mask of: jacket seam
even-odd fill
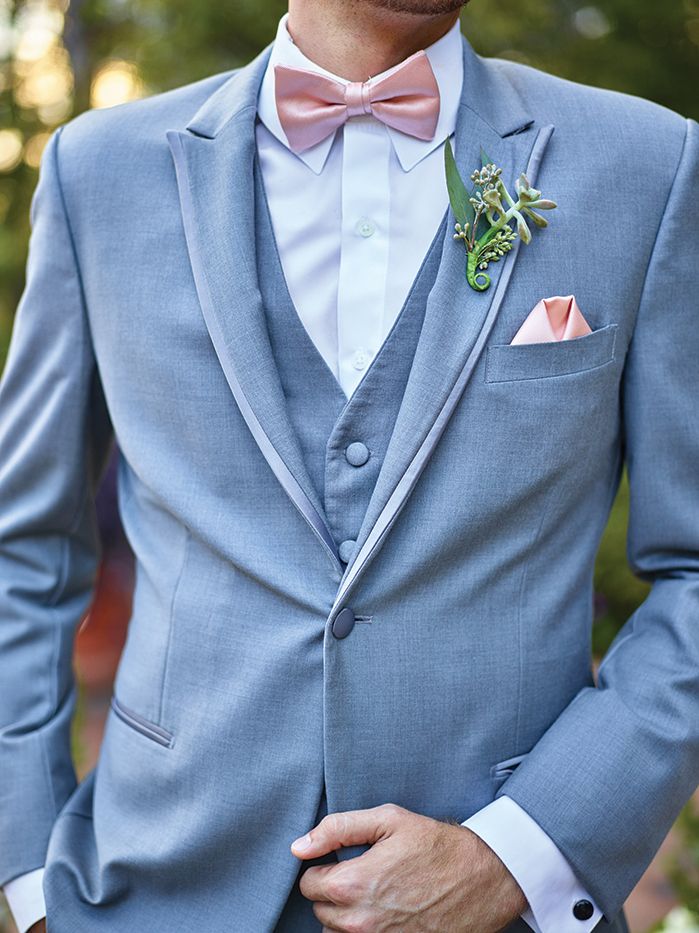
[[[58,148],[62,132],[65,127],[61,126],[56,132],[56,142],[53,155],[56,184],[63,217],[66,226],[76,277],[81,309],[81,314],[84,319],[85,326],[89,333],[89,324],[86,308],[86,298],[73,230],[68,210],[60,175],[60,169],[58,157]],[[69,533],[74,533],[78,527],[85,511],[87,494],[83,494],[68,526]],[[87,377],[83,363],[85,342],[84,335],[84,329],[80,327],[81,353],[81,382],[85,382]],[[60,597],[60,592],[56,598]]]
[[[636,312],[634,319],[634,325],[638,316],[645,297],[647,282],[648,284],[649,275],[657,245],[670,202],[676,186],[680,166],[683,162],[689,134],[690,120],[685,118],[685,131],[679,155],[672,177],[665,203],[663,207],[649,254]]]
[[[175,605],[184,575],[191,542],[191,532],[188,526],[184,528],[184,537],[177,575],[173,585],[168,614],[167,642],[162,667],[162,678],[160,688],[160,695],[158,704],[157,725],[163,721],[167,688],[168,670],[170,666],[170,660],[173,638],[173,630],[175,622]]]
[[[61,179],[58,150],[61,136],[65,125],[58,128],[56,132],[56,142],[53,155],[57,186],[61,207],[69,237],[69,240],[78,282],[81,301],[81,309],[85,315],[87,305],[81,269],[77,251],[75,236],[68,209],[63,186]]]
[[[41,732],[38,735],[40,748],[49,795],[51,806],[53,811],[54,821],[59,812],[54,786],[51,777],[50,765],[45,741]],[[55,669],[55,665],[52,665],[52,670]]]
[[[50,153],[53,163],[56,190],[61,211],[68,235],[78,289],[81,313],[87,324],[85,294],[74,239],[60,177],[58,158],[58,144],[64,127],[59,127],[55,134],[55,143]],[[53,616],[60,600],[65,593],[69,575],[69,557],[65,536],[59,536],[59,575],[49,602]],[[59,706],[59,696],[57,672],[57,662],[60,651],[60,626],[54,623],[51,651],[50,682],[48,686],[49,714]],[[40,729],[37,733],[45,766],[47,784],[55,816],[59,811],[51,778],[47,747],[43,733]],[[87,493],[83,492],[67,525],[67,535],[74,535],[85,513]],[[86,378],[84,363],[84,329],[80,327],[80,383],[84,382]]]

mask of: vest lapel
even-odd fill
[[[453,241],[453,219],[451,213],[443,243],[440,269],[427,301],[426,313],[406,389],[389,446],[357,539],[354,559],[346,569],[331,614],[332,619],[341,608],[361,574],[375,554],[414,487],[470,377],[500,309],[519,252],[520,240],[506,259],[489,267],[491,287],[481,294],[471,289],[465,278],[465,249]],[[525,167],[532,182],[554,127],[537,127],[497,64],[479,59],[464,38],[464,90],[455,133],[455,158],[463,178],[481,165],[481,147],[503,170],[503,176],[510,184]]]
[[[215,350],[237,404],[259,448],[287,494],[323,544],[335,566],[339,566],[336,547],[323,516],[322,505],[306,469],[300,446],[287,414],[284,395],[270,345],[256,270],[253,173],[255,154],[255,120],[257,95],[271,46],[246,67],[233,74],[201,107],[184,131],[168,131],[167,136],[175,164],[186,241],[203,316]]]

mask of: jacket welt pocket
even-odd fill
[[[521,762],[527,757],[528,752],[502,761],[491,766],[490,773],[491,779],[496,786],[502,784],[508,777],[512,775]]]
[[[618,324],[610,324],[583,336],[561,341],[541,343],[506,345],[490,345],[487,350],[485,373],[485,382],[520,381],[566,375],[583,372],[601,367],[614,359]]]
[[[140,734],[165,747],[171,748],[174,743],[174,735],[167,730],[143,717],[119,701],[116,696],[112,696],[110,704],[113,711],[120,720]]]

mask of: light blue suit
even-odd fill
[[[256,268],[252,176],[256,95],[269,49],[247,67],[142,101],[81,116],[51,137],[35,199],[28,275],[0,393],[0,884],[43,864],[50,933],[144,930],[270,932],[281,915],[299,866],[288,844],[313,824],[325,785],[329,810],[354,809],[391,801],[428,815],[463,820],[503,792],[528,811],[553,840],[611,921],[645,868],[699,777],[699,271],[695,217],[699,211],[699,126],[651,103],[562,81],[520,65],[480,58],[464,43],[464,91],[455,149],[463,175],[479,164],[481,146],[512,181],[524,167],[558,206],[548,231],[494,266],[491,290],[478,295],[465,282],[463,249],[445,225],[442,253],[397,419],[347,567],[342,563],[290,419],[268,336]],[[70,656],[75,627],[90,599],[98,557],[92,493],[113,436],[118,443],[120,512],[138,564],[133,611],[98,768],[76,787],[69,751],[69,724],[75,698]],[[590,659],[594,556],[625,461],[631,478],[630,562],[653,590],[618,636],[593,684]],[[572,342],[508,346],[525,317],[541,297],[573,292],[593,332]]]

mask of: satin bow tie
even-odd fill
[[[344,124],[350,116],[371,114],[386,125],[423,140],[430,140],[434,137],[440,109],[439,88],[427,55],[424,51],[418,51],[392,70],[383,78],[345,84],[314,71],[275,65],[275,93],[278,115],[291,149],[298,153],[318,143]]]

